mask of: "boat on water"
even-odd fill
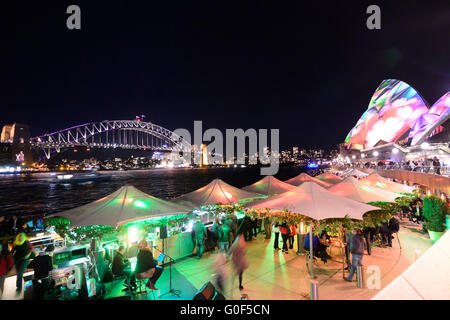
[[[98,173],[95,172],[91,173],[70,173],[60,174],[56,175],[56,182],[61,183],[80,183],[99,182],[112,180],[110,175],[101,175]]]

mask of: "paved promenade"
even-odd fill
[[[244,289],[241,293],[238,289],[238,277],[233,277],[231,262],[226,265],[230,275],[225,284],[224,296],[228,299],[239,299],[242,292],[247,294],[250,299],[255,300],[259,299],[264,300],[274,299],[285,300],[296,300],[309,299],[309,275],[306,269],[305,257],[296,255],[297,248],[295,242],[294,247],[289,254],[285,254],[280,251],[273,251],[273,239],[267,241],[261,233],[256,240],[248,242],[247,256],[250,266],[244,273],[243,280]],[[405,221],[401,223],[400,231],[393,241],[393,246],[384,248],[374,247],[370,256],[365,254],[363,260],[365,268],[370,265],[377,265],[381,271],[381,288],[383,288],[399,275],[433,244],[426,235],[421,232],[416,226],[410,225]],[[342,262],[339,249],[334,248],[331,253],[334,261],[330,261],[325,265],[319,261],[315,266],[315,274],[319,283],[319,299],[339,300],[344,299],[371,299],[379,290],[373,289],[360,289],[356,287],[356,282],[351,283],[345,282],[342,278]],[[217,254],[212,252],[206,252],[200,261],[195,257],[186,258],[176,263],[173,267],[181,274],[198,290],[208,281],[213,280],[214,264]]]

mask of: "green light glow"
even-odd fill
[[[383,183],[379,182],[378,181],[375,185],[381,188],[385,188],[387,186]]]
[[[130,244],[138,241],[138,231],[137,226],[133,225],[128,230],[128,241]]]
[[[374,192],[372,191],[374,190],[369,187],[363,185],[362,187],[361,185],[361,189],[362,189],[369,192]]]
[[[139,208],[144,209],[148,208],[148,204],[140,200],[136,200],[133,204],[134,206]]]

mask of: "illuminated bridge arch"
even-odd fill
[[[42,149],[48,160],[54,151],[58,152],[63,148],[68,148],[80,146],[104,148],[114,148],[168,151],[183,152],[191,152],[191,145],[186,140],[167,129],[152,123],[136,120],[104,120],[106,121],[88,123],[68,128],[48,134],[43,135],[31,138],[30,142],[32,146]]]

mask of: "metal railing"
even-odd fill
[[[348,166],[348,168],[363,169],[389,170],[396,170],[416,172],[439,175],[448,176],[450,175],[450,167],[446,166],[420,165],[408,165],[404,163],[403,164],[399,163],[394,164],[390,165],[382,164],[384,165],[373,164],[369,164],[363,165],[359,164],[355,164]]]

